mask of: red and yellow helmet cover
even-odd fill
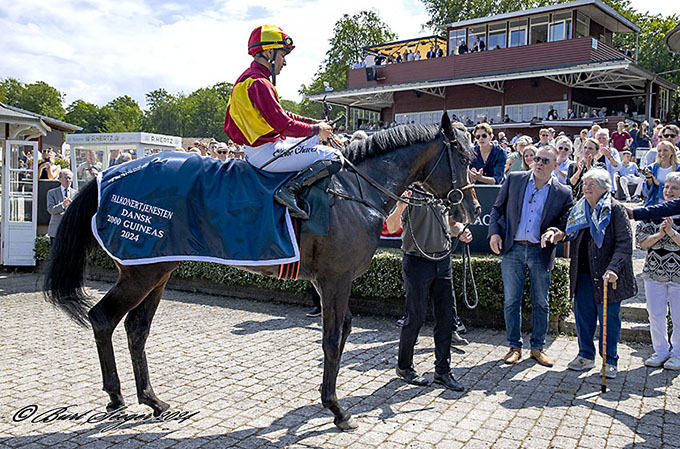
[[[289,52],[294,49],[293,40],[281,30],[278,26],[272,25],[265,25],[255,28],[250,36],[248,44],[248,52],[251,56],[268,49],[275,49],[286,48]]]

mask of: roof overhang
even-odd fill
[[[614,32],[639,32],[640,28],[615,10],[607,5],[597,0],[576,0],[571,2],[555,4],[526,10],[512,12],[498,15],[472,19],[441,25],[440,28],[444,30],[448,28],[458,28],[480,24],[506,20],[516,18],[548,13],[561,10],[570,9],[578,9],[608,29]]]
[[[16,107],[8,105],[0,104],[1,106],[8,110],[28,116],[31,116],[39,119],[51,127],[60,131],[68,132],[72,132],[82,130],[82,128],[76,125],[72,124],[59,120],[39,114]]]
[[[8,139],[14,139],[20,137],[31,139],[40,136],[46,136],[51,129],[41,118],[15,110],[11,107],[0,103],[0,123],[9,125],[9,132]]]
[[[454,86],[477,85],[503,93],[503,82],[510,80],[544,77],[569,87],[604,90],[635,95],[644,95],[646,81],[653,81],[673,91],[678,87],[665,79],[643,69],[627,59],[616,60],[557,67],[536,69],[527,71],[491,74],[479,76],[412,82],[322,92],[306,97],[313,101],[321,101],[325,96],[328,103],[377,111],[393,105],[393,93],[405,91],[416,91],[427,94],[444,97],[444,88]]]
[[[669,32],[665,35],[664,41],[669,50],[672,52],[680,54],[680,24],[679,24]]]

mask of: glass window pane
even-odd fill
[[[489,32],[489,36],[488,49],[491,50],[491,49],[506,48],[507,36],[504,26],[500,31]]]
[[[553,22],[562,21],[566,20],[571,19],[572,15],[572,14],[569,10],[568,12],[558,13],[553,14]]]
[[[96,178],[97,174],[102,170],[103,150],[88,150],[80,148],[82,149],[76,149],[76,166],[75,175],[78,181],[78,188],[81,188],[90,181]]]
[[[566,29],[565,28],[565,22],[557,22],[559,23],[554,23],[550,25],[549,32],[549,42],[564,40],[566,38],[565,33]]]
[[[33,174],[34,156],[33,147],[28,145],[10,145],[9,159],[5,162],[9,165],[9,183],[5,186],[8,190],[8,217],[9,221],[18,222],[32,222],[33,192],[33,184],[34,178]]]
[[[530,44],[542,43],[547,42],[548,36],[548,24],[531,25],[531,29],[530,40]]]
[[[510,41],[509,46],[514,47],[526,45],[526,29],[517,29],[519,30],[514,30],[510,32]]]

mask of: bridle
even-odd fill
[[[449,139],[442,128],[439,132],[444,144],[444,148],[440,153],[432,168],[422,182],[425,184],[430,177],[435,171],[444,155],[446,154],[449,167],[452,185],[452,189],[447,193],[446,198],[451,206],[457,206],[461,204],[464,199],[464,191],[473,188],[474,184],[469,184],[460,188],[457,187],[457,183],[456,168],[453,159],[452,142],[459,146],[459,142]]]

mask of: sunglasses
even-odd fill
[[[220,154],[227,154],[230,152],[227,150],[218,150],[217,153]]]
[[[674,138],[678,136],[675,134],[663,134],[663,137],[668,138]]]
[[[550,137],[550,135],[548,134],[542,134],[539,136],[544,137]]]
[[[536,163],[541,162],[545,165],[549,164],[553,162],[552,160],[548,158],[544,158],[539,156],[534,156],[533,161]]]
[[[563,151],[569,151],[572,149],[568,147],[558,147],[558,150]]]
[[[488,134],[484,133],[483,134],[477,135],[474,136],[478,139],[486,139],[488,136]]]

